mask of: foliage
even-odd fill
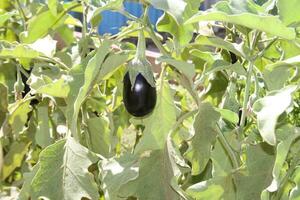
[[[123,199],[158,200],[192,199],[261,200],[300,199],[300,163],[300,92],[300,40],[299,36],[300,24],[299,2],[295,0],[228,0],[220,1],[207,11],[197,11],[203,0],[143,0],[144,13],[139,19],[123,10],[123,0],[86,0],[65,2],[57,0],[0,0],[0,141],[1,199],[51,199],[55,200],[104,199],[118,200]],[[131,117],[123,106],[123,78],[128,70],[133,83],[137,74],[143,74],[151,86],[157,86],[157,103],[152,113],[142,118]],[[97,28],[101,20],[101,11],[110,10],[124,14],[131,21],[116,35],[97,35]],[[155,60],[162,65],[153,82],[151,65],[145,56],[144,36],[155,44],[161,55]],[[164,11],[154,30],[148,19],[148,6],[153,6]],[[126,39],[139,35],[139,45],[134,45]],[[72,16],[73,11],[83,15],[82,22]],[[168,38],[163,42],[160,35],[167,32]],[[221,37],[216,30],[225,31],[225,38]],[[81,33],[75,33],[75,27],[81,27]]]

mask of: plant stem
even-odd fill
[[[24,28],[25,32],[27,29],[26,22],[26,18],[27,20],[24,10],[22,8],[21,4],[19,0],[16,0],[17,6],[19,8],[17,8],[21,16],[23,23]]]
[[[249,62],[250,63],[247,72],[246,83],[244,96],[242,109],[242,113],[240,126],[239,131],[240,134],[243,133],[243,129],[245,125],[246,115],[247,107],[249,99],[250,94],[251,82],[252,75],[253,71],[254,64],[256,57],[252,58],[251,58]],[[257,43],[260,33],[256,32],[253,34],[255,34],[253,38],[252,42],[250,45],[250,50],[253,52]]]
[[[156,46],[164,56],[168,56],[170,54],[167,51],[161,43],[155,33],[151,24],[148,25],[150,26],[147,26],[146,30],[150,36],[152,40]]]
[[[239,168],[239,164],[238,160],[235,155],[232,149],[227,140],[223,134],[219,125],[217,123],[216,127],[217,125],[217,132],[219,137],[218,137],[221,144],[223,145],[227,152],[233,165],[233,167],[235,170]]]
[[[53,58],[45,56],[40,56],[37,58],[36,59],[43,61],[54,63],[61,67],[63,70],[70,70],[70,68],[63,63]]]

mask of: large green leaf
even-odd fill
[[[1,126],[6,117],[6,113],[8,112],[8,91],[6,86],[1,83],[0,84],[0,95],[1,93],[0,100],[0,124]]]
[[[245,162],[246,169],[241,171],[235,175],[235,179],[237,188],[237,195],[236,199],[251,200],[256,199],[260,199],[261,192],[269,185],[272,180],[272,171],[275,159],[274,151],[272,147],[265,143],[253,145],[247,147],[245,152],[246,164]]]
[[[24,157],[27,152],[28,147],[30,144],[31,143],[19,142],[15,141],[11,146],[10,151],[5,155],[4,159],[3,168],[1,172],[1,179],[4,180],[13,172],[16,168],[21,166]]]
[[[176,19],[177,23],[182,23],[183,18],[182,18],[185,8],[187,4],[184,0],[163,0],[165,1],[159,0],[145,0],[147,1],[155,7],[155,8],[160,9],[164,11],[169,13],[169,14]]]
[[[291,190],[290,195],[290,196],[289,200],[299,200],[300,196],[300,188],[299,190],[300,186],[300,168],[298,165],[295,170],[291,178],[291,181],[295,183],[295,187]]]
[[[88,170],[89,166],[97,161],[97,157],[91,153],[84,147],[79,144],[72,138],[68,138],[59,141],[43,150],[40,155],[39,167],[33,179],[32,179],[30,188],[31,190],[31,199],[37,199],[43,196],[50,199],[79,200],[81,200],[83,197],[91,199],[98,199],[99,197],[97,186],[92,175]]]
[[[253,106],[253,109],[257,116],[257,121],[258,127],[260,134],[265,141],[269,144],[272,145],[276,145],[275,128],[278,117],[289,107],[290,107],[293,101],[292,97],[293,91],[294,93],[297,88],[297,86],[288,86],[278,91],[274,91],[267,95],[267,96],[257,100]]]
[[[72,80],[72,77],[67,75],[62,74],[61,77],[53,78],[51,78],[45,74],[38,74],[34,72],[33,72],[28,80],[28,82],[32,90],[32,92],[40,94],[50,95],[54,97],[58,97],[65,98],[69,95],[70,89],[70,85],[69,85]]]
[[[45,102],[40,103],[37,109],[37,119],[38,123],[37,123],[35,139],[37,144],[44,148],[48,146],[54,142],[54,139],[52,135],[52,128],[49,122],[49,112],[48,103],[50,103],[46,100],[43,101]]]
[[[121,187],[120,192],[120,196],[126,197],[133,196],[137,197],[138,199],[161,200],[171,199],[174,200],[178,200],[179,198],[178,194],[172,189],[171,185],[171,181],[174,175],[174,174],[169,158],[168,154],[166,150],[160,149],[162,150],[156,150],[151,152],[151,154],[145,157],[140,161],[139,174],[137,178],[129,182]]]
[[[186,154],[187,159],[192,163],[192,174],[195,175],[200,174],[205,168],[210,157],[211,152],[211,148],[215,141],[217,133],[215,129],[216,124],[220,117],[220,114],[208,103],[203,103],[199,105],[199,110],[194,120],[194,129],[195,133],[191,141],[191,144]]]
[[[195,75],[195,68],[194,64],[183,61],[172,59],[174,58],[164,57],[164,56],[157,59],[160,62],[164,62],[170,65],[171,65],[181,72],[188,78],[192,81]]]
[[[109,53],[111,44],[108,40],[104,40],[102,46],[98,48],[96,53],[93,57],[89,56],[78,65],[72,68],[70,75],[74,78],[70,84],[71,89],[68,96],[67,101],[68,105],[67,107],[68,113],[67,117],[68,121],[68,125],[71,130],[71,133],[77,138],[77,120],[81,105],[85,100],[90,91],[95,85],[99,75],[101,73],[102,67],[105,57]]]
[[[205,200],[209,199],[212,200],[229,199],[233,199],[235,198],[234,189],[232,182],[232,178],[233,177],[229,176],[228,177],[224,176],[225,177],[219,177],[200,182],[188,187],[186,191],[188,195],[192,198],[196,200]]]
[[[300,6],[299,1],[295,0],[287,0],[289,1],[283,0],[277,0],[278,13],[280,17],[281,20],[287,25],[294,25],[300,22],[300,15],[298,11],[300,8]]]
[[[284,126],[283,127],[277,130],[276,129],[277,135],[282,135],[284,134],[288,136],[282,140],[277,146],[276,154],[276,158],[272,174],[273,176],[273,180],[269,187],[266,189],[270,192],[274,192],[277,191],[280,186],[281,182],[283,179],[286,173],[282,173],[282,170],[286,161],[286,159],[290,149],[290,147],[297,137],[298,139],[300,133],[296,132],[294,127]]]
[[[12,131],[12,133],[18,135],[24,128],[25,123],[26,123],[28,118],[28,114],[32,109],[32,107],[30,105],[30,101],[26,101],[26,99],[21,99],[23,100],[17,101],[13,104],[10,104],[8,109],[9,111],[8,122],[11,127]]]
[[[245,57],[243,58],[248,58],[249,51],[250,50],[246,48],[241,44],[231,43],[220,38],[211,36],[204,36],[200,35],[195,39],[195,43],[196,43],[201,45],[210,46],[227,50],[233,53],[238,56]]]
[[[47,11],[42,12],[35,16],[31,18],[28,22],[28,33],[25,37],[21,38],[24,43],[32,43],[38,39],[43,37],[47,35],[50,31],[57,28],[61,25],[62,25],[65,19],[65,13],[63,12],[55,16],[50,10],[45,10]]]
[[[12,46],[12,48],[4,48],[0,49],[0,57],[5,58],[21,58],[19,59],[27,58],[31,59],[39,57],[42,54],[37,51],[33,49],[26,45],[22,44],[19,44],[15,46]]]
[[[119,190],[122,186],[130,181],[135,179],[138,175],[138,163],[139,165],[137,158],[131,154],[126,153],[122,157],[115,159],[104,160],[99,163],[100,169],[101,181],[103,185],[104,194],[105,198],[112,200],[119,200],[124,198],[119,194]]]
[[[231,23],[247,27],[252,29],[256,29],[264,32],[290,40],[291,40],[296,38],[296,34],[294,29],[285,26],[278,16],[264,15],[259,15],[246,12],[239,14],[234,14],[225,2],[221,2],[215,7],[218,9],[213,10],[209,10],[204,12],[200,11],[200,12],[189,19],[186,23],[194,23],[202,21],[219,21]]]
[[[271,91],[272,90],[277,90],[281,89],[289,78],[290,76],[290,69],[297,66],[300,62],[300,56],[297,56],[289,58],[288,59],[276,62],[272,64],[266,65],[263,71],[264,80],[268,89]]]
[[[111,137],[109,127],[109,122],[103,117],[96,117],[88,119],[87,123],[88,129],[88,134],[90,135],[91,143],[91,150],[96,153],[103,155],[101,156],[109,157],[110,153]]]
[[[176,121],[176,113],[174,104],[173,97],[170,90],[169,85],[166,81],[162,81],[158,87],[159,88],[156,107],[152,114],[149,117],[145,119],[145,129],[143,133],[143,136],[140,141],[137,145],[135,150],[137,153],[141,153],[146,150],[163,149],[169,132],[172,128]]]

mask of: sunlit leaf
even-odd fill
[[[89,166],[97,161],[97,157],[89,152],[86,148],[75,142],[73,138],[69,138],[58,141],[54,144],[49,146],[41,152],[40,157],[39,167],[31,183],[31,191],[30,195],[32,199],[37,199],[42,196],[51,199],[80,200],[84,197],[92,199],[98,199],[99,197],[97,186],[92,175],[88,170]]]
[[[289,107],[291,106],[292,102],[292,93],[296,91],[297,86],[289,86],[277,91],[275,91],[267,95],[267,96],[257,100],[253,106],[254,112],[256,113],[257,117],[257,122],[259,131],[262,137],[267,143],[271,145],[276,145],[275,128],[278,117]]]
[[[195,134],[191,141],[191,145],[186,154],[186,156],[192,164],[192,174],[195,175],[199,174],[205,169],[206,165],[209,160],[211,152],[211,146],[215,143],[217,133],[215,129],[216,123],[220,117],[220,114],[216,111],[214,109],[209,103],[203,103],[199,105],[199,110],[194,120],[194,130]]]

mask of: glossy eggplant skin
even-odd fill
[[[123,91],[123,99],[126,110],[132,115],[136,117],[142,117],[147,115],[152,112],[155,107],[156,103],[157,96],[156,92],[156,88],[151,86],[143,76],[142,74],[138,74],[136,78],[136,80],[133,86],[133,88],[131,83],[130,81],[129,74],[128,72],[127,72],[124,77],[123,84],[124,84]]]

